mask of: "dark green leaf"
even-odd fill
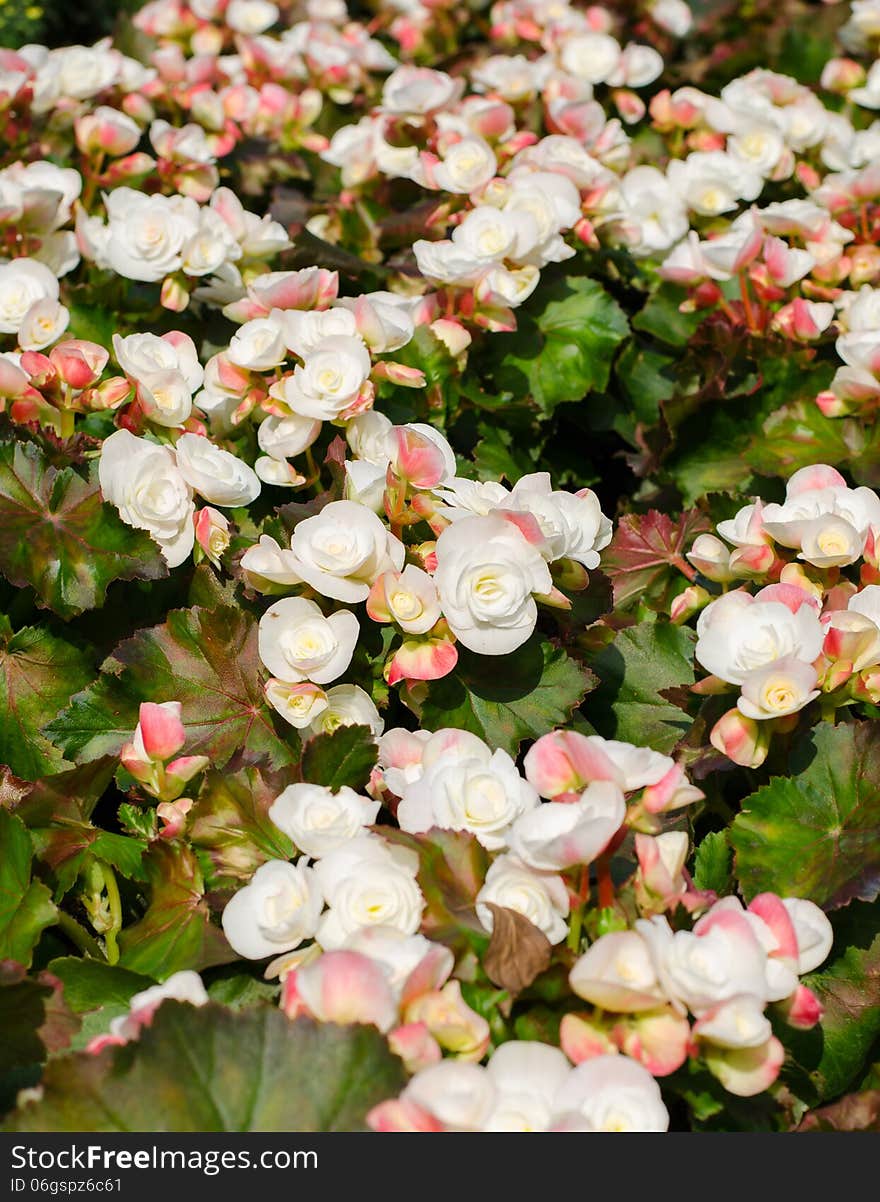
[[[136,727],[140,702],[178,700],[182,705],[182,718],[187,734],[186,754],[207,754],[216,768],[222,768],[235,752],[241,752],[246,763],[266,759],[274,766],[291,763],[295,753],[276,733],[271,712],[264,699],[261,686],[261,667],[257,647],[257,624],[245,610],[222,608],[210,611],[196,609],[171,611],[165,624],[141,631],[120,645],[102,667],[102,674],[95,683],[72,699],[70,706],[46,729],[69,757],[79,762],[118,752]]]
[[[491,347],[492,360],[496,363],[495,381],[501,387],[520,397],[526,388],[544,414],[550,414],[560,403],[580,400],[593,389],[604,389],[607,385],[615,350],[629,332],[625,314],[597,281],[581,277],[560,276],[539,290],[517,313],[516,333],[495,335]]]
[[[83,688],[95,675],[88,656],[69,643],[53,635],[45,628],[27,627],[13,634],[3,630],[0,621],[0,762],[4,762],[19,776],[31,781],[66,765],[63,754],[41,733],[43,728],[68,702],[72,694]]]
[[[790,775],[775,777],[769,784],[747,798],[731,829],[738,879],[747,898],[768,889],[784,896],[806,897],[829,910],[857,898],[873,902],[880,890],[880,746],[874,722],[838,725],[820,724],[792,754]]]
[[[345,785],[357,791],[363,791],[375,766],[378,753],[376,743],[367,726],[348,725],[339,727],[333,732],[316,735],[307,742],[304,749],[301,771],[303,780],[326,786],[336,792]]]
[[[365,1129],[365,1116],[373,1106],[400,1093],[406,1078],[401,1065],[377,1030],[364,1026],[318,1025],[306,1019],[290,1020],[276,1007],[256,1006],[234,1011],[212,1004],[199,1008],[167,1001],[138,1041],[94,1055],[79,1053],[58,1058],[46,1068],[42,1101],[20,1108],[7,1122],[5,1129],[19,1131],[284,1132],[349,1131]]]
[[[55,469],[33,443],[0,443],[0,571],[16,586],[32,585],[43,603],[65,619],[103,604],[108,584],[117,579],[157,579],[169,572],[158,547],[147,534],[124,524],[113,506],[103,503],[97,481],[97,469],[94,465],[87,480],[72,468]]]
[[[430,683],[421,712],[422,726],[430,731],[450,726],[471,730],[493,746],[515,755],[523,739],[538,737],[565,723],[593,683],[591,674],[563,651],[536,634],[504,662],[504,670],[500,672],[492,657],[480,656],[461,650],[456,670],[439,681]]]
[[[191,845],[208,853],[217,877],[211,883],[240,883],[249,879],[257,868],[268,859],[290,859],[296,851],[289,839],[268,817],[268,810],[289,781],[283,774],[270,774],[254,768],[245,768],[234,774],[211,771],[206,774],[197,799],[188,817],[187,833]]]
[[[150,884],[150,903],[145,915],[139,922],[124,929],[119,939],[120,966],[133,972],[163,980],[178,971],[186,969],[200,970],[213,965],[228,963],[236,958],[220,928],[212,923],[197,862],[192,851],[186,845],[157,843],[152,846],[145,862]]]
[[[57,913],[49,890],[41,882],[31,880],[32,847],[30,834],[20,819],[5,809],[0,808],[0,959],[15,960],[26,967],[30,965],[33,951],[43,930],[55,922]]]
[[[698,890],[711,890],[721,896],[731,893],[731,850],[726,831],[708,833],[696,849],[693,877],[694,884]]]
[[[694,682],[693,651],[696,636],[692,630],[658,621],[624,629],[590,661],[602,684],[589,697],[585,712],[598,734],[648,747],[668,755],[690,727],[692,721],[686,713],[662,697],[660,691],[679,685],[690,685]]]

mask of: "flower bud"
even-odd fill
[[[769,748],[770,733],[764,724],[744,715],[737,709],[731,709],[716,722],[710,734],[710,741],[715,748],[734,762],[746,767],[758,767],[766,758]]]

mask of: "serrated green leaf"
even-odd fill
[[[120,967],[95,960],[70,956],[57,958],[49,963],[48,970],[62,982],[66,1002],[75,1013],[81,1014],[108,1006],[128,1008],[128,1003],[133,995],[146,989],[155,983],[152,978],[135,973]]]
[[[87,654],[41,627],[26,627],[8,637],[0,630],[0,762],[6,763],[16,775],[31,781],[67,765],[62,752],[43,735],[42,729],[68,702],[72,694],[83,688],[95,675]]]
[[[429,685],[420,716],[424,729],[435,730],[449,726],[470,730],[494,746],[515,755],[523,739],[535,739],[565,723],[594,682],[591,673],[561,650],[536,634],[505,661],[502,672],[492,657],[478,656],[461,649],[456,669],[446,677]]]
[[[48,889],[40,882],[31,879],[31,864],[33,852],[30,835],[20,818],[0,807],[0,960],[7,959],[14,960],[26,967],[30,965],[33,952],[43,930],[54,924],[57,912]]]
[[[97,480],[97,468],[94,464],[87,479],[72,468],[57,469],[50,465],[40,449],[32,443],[0,443],[0,571],[13,585],[34,587],[42,603],[66,619],[103,604],[108,585],[114,580],[157,579],[169,573],[158,546],[146,533],[125,525],[114,508],[103,502]]]
[[[632,321],[633,328],[652,335],[665,344],[680,347],[685,346],[706,315],[700,311],[682,312],[680,306],[687,297],[687,290],[671,284],[663,284],[652,296]]]
[[[591,659],[591,666],[600,679],[600,686],[590,695],[585,709],[586,715],[598,733],[607,737],[650,747],[667,755],[690,728],[692,720],[686,713],[660,695],[661,690],[694,683],[693,650],[696,639],[694,631],[660,621],[626,628],[620,631],[612,642]]]
[[[146,1131],[195,1132],[272,1131],[303,1132],[364,1130],[366,1113],[379,1102],[398,1095],[406,1080],[402,1065],[377,1030],[367,1026],[318,1025],[307,1019],[289,1020],[276,1006],[260,1005],[234,1011],[212,1004],[199,1008],[167,1001],[137,1041],[96,1055],[78,1053],[57,1058],[46,1068],[41,1101],[20,1108],[5,1122],[6,1131]]]
[[[302,779],[308,782],[323,785],[334,791],[346,786],[358,791],[363,791],[369,781],[371,773],[376,764],[378,751],[376,743],[368,727],[355,725],[343,725],[332,732],[319,734],[309,740],[304,749],[301,769]]]
[[[289,781],[286,775],[269,773],[253,768],[245,768],[233,774],[210,771],[205,776],[197,799],[188,817],[187,835],[192,846],[207,853],[217,878],[210,883],[241,883],[247,881],[258,867],[269,859],[291,859],[296,851],[289,838],[267,817],[270,807]]]
[[[163,980],[180,970],[189,969],[197,971],[213,965],[229,963],[236,958],[219,926],[213,924],[204,895],[204,887],[194,853],[183,843],[165,844],[159,843],[152,846],[144,862],[150,884],[150,902],[144,917],[136,923],[124,929],[119,938],[120,966],[133,972]]]
[[[581,400],[593,389],[605,389],[616,349],[630,330],[624,312],[597,281],[582,277],[560,276],[541,288],[517,313],[516,333],[495,335],[490,350],[497,385],[519,397],[528,391],[540,410],[548,416],[561,403]]]
[[[855,902],[833,916],[834,940],[831,960],[818,970],[801,979],[815,993],[824,1009],[820,1024],[809,1031],[780,1031],[795,1069],[806,1076],[805,1080],[788,1071],[791,1087],[811,1105],[836,1097],[854,1086],[870,1060],[875,1043],[880,1034],[880,916],[875,905]]]
[[[404,846],[415,852],[419,860],[417,880],[426,902],[421,928],[423,933],[435,941],[443,943],[459,952],[472,947],[485,954],[490,938],[476,915],[475,899],[484,882],[490,864],[489,855],[472,833],[434,828],[422,834],[411,834],[392,828],[382,827],[382,837],[389,842]]]
[[[710,890],[722,897],[730,893],[732,854],[726,830],[707,834],[696,849],[694,870],[692,875],[695,887],[699,890]]]
[[[806,897],[829,910],[857,899],[873,901],[880,891],[880,746],[874,722],[834,726],[824,723],[811,732],[791,756],[790,775],[778,777],[743,801],[743,809],[734,821],[729,838],[736,852],[736,873],[746,897],[769,890],[784,896]]]
[[[209,611],[198,608],[171,611],[164,624],[139,632],[118,646],[102,667],[101,676],[89,688],[73,697],[69,707],[45,729],[67,756],[81,763],[106,754],[115,755],[131,736],[137,723],[140,702],[178,700],[182,705],[182,720],[187,733],[186,754],[207,754],[215,767],[222,768],[237,751],[247,763],[266,759],[274,766],[292,763],[295,752],[276,733],[273,716],[262,694],[256,621],[242,609],[222,608]]]

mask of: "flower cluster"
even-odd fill
[[[720,582],[726,590],[736,579],[762,584],[755,593],[740,585],[713,600],[701,585],[685,591],[676,602],[680,618],[699,609],[695,658],[711,675],[697,685],[699,692],[723,694],[737,688],[741,691],[735,707],[718,719],[711,736],[714,746],[738,763],[756,766],[765,760],[773,731],[785,732],[797,725],[799,712],[818,699],[825,712],[860,701],[878,703],[877,666],[880,662],[880,592],[876,544],[880,530],[880,497],[869,487],[850,488],[838,471],[824,464],[797,471],[788,481],[784,503],[753,502],[719,525],[718,532],[734,549],[713,534],[699,535],[687,556],[707,581]]]

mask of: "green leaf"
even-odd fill
[[[58,958],[50,962],[48,969],[63,985],[65,1000],[75,1013],[80,1014],[110,1006],[127,1009],[131,996],[150,987],[155,983],[153,979],[97,960],[69,956]]]
[[[316,735],[307,742],[304,749],[301,770],[302,780],[326,786],[335,792],[345,785],[357,791],[363,791],[369,781],[371,773],[376,764],[378,749],[368,727],[355,725],[337,727],[336,731]]]
[[[593,683],[592,674],[562,651],[537,634],[506,659],[501,672],[493,657],[479,656],[461,649],[457,666],[453,673],[429,685],[420,716],[424,729],[433,730],[451,726],[473,731],[493,747],[501,748],[515,756],[522,740],[536,738],[565,723]]]
[[[676,383],[671,370],[677,361],[673,357],[639,345],[634,341],[627,345],[619,357],[615,369],[615,374],[632,406],[638,422],[652,425],[660,420],[660,403],[674,395]]]
[[[67,756],[81,763],[106,754],[116,755],[137,725],[140,702],[178,700],[182,705],[182,720],[187,733],[186,754],[207,754],[215,767],[222,768],[237,751],[247,763],[266,759],[275,767],[293,761],[294,752],[276,733],[272,714],[263,697],[256,621],[244,610],[223,607],[210,611],[198,608],[171,611],[165,623],[139,632],[118,646],[103,665],[100,679],[72,699],[70,706],[46,728]]]
[[[59,470],[50,465],[40,449],[32,443],[0,443],[0,571],[15,586],[33,585],[42,603],[66,619],[103,604],[108,585],[114,580],[135,578],[155,580],[169,573],[159,548],[147,534],[123,524],[115,508],[103,502],[97,480],[97,465],[93,465],[87,480],[71,467]]]
[[[731,893],[731,850],[726,831],[708,833],[696,849],[693,879],[695,887],[699,890],[711,890],[721,896]]]
[[[400,1061],[391,1054],[383,1037],[373,1028],[361,1025],[346,1027],[288,1019],[277,1007],[257,1006],[234,1011],[212,1004],[199,1008],[176,1002],[165,1002],[138,1041],[106,1050],[98,1056],[79,1053],[54,1059],[44,1072],[42,1101],[21,1108],[7,1121],[6,1129],[15,1131],[298,1132],[365,1130],[365,1116],[375,1104],[399,1094],[406,1080]]]
[[[679,347],[685,346],[703,320],[705,315],[700,311],[682,312],[679,307],[687,297],[686,289],[670,284],[663,284],[651,297],[642,309],[634,318],[632,324],[634,329],[650,334],[668,345]]]
[[[68,702],[72,694],[83,688],[95,676],[88,656],[71,644],[40,627],[26,627],[8,637],[0,627],[0,762],[4,762],[19,776],[31,781],[66,765],[63,755],[42,733],[42,729]]]
[[[755,439],[746,457],[750,466],[763,475],[788,477],[800,468],[817,463],[845,465],[851,460],[857,464],[863,457],[877,461],[876,449],[872,455],[861,422],[851,419],[835,419],[824,416],[814,402],[813,395],[783,407],[766,419],[762,431]]]
[[[269,859],[290,859],[296,852],[289,838],[267,817],[270,807],[289,781],[286,775],[264,773],[255,768],[245,768],[234,774],[211,771],[207,773],[188,819],[187,834],[191,845],[206,852],[216,873],[216,878],[211,883],[239,884],[249,879],[257,868]]]
[[[812,1105],[836,1097],[854,1085],[870,1058],[876,1040],[880,1034],[880,919],[876,906],[854,903],[834,918],[835,936],[833,960],[820,970],[804,977],[802,982],[814,991],[825,1010],[820,1025],[807,1032],[786,1031],[783,1038],[798,1069],[807,1075],[807,1082],[791,1077],[792,1088]],[[816,1093],[809,1097],[810,1086]]]
[[[808,899],[827,909],[842,906],[856,898],[872,902],[880,891],[880,746],[874,722],[837,725],[822,723],[796,748],[791,758],[789,775],[773,778],[769,784],[747,798],[731,829],[738,879],[747,898],[765,890]]]
[[[0,808],[0,960],[7,959],[14,960],[26,967],[30,965],[33,951],[43,930],[55,923],[57,913],[48,889],[40,882],[31,880],[32,845],[30,835],[20,819],[5,809]]]
[[[582,277],[560,276],[543,286],[517,313],[517,329],[515,333],[495,335],[490,350],[497,385],[519,396],[527,389],[542,412],[549,415],[560,403],[580,400],[593,389],[603,390],[608,382],[615,350],[626,336],[629,328],[624,312],[597,281]]]
[[[490,938],[476,915],[475,899],[484,882],[490,863],[488,854],[472,833],[434,828],[423,834],[414,835],[389,827],[381,827],[381,834],[386,841],[407,847],[419,856],[417,880],[426,902],[421,928],[425,935],[460,952],[471,947],[485,954]]]
[[[662,690],[694,683],[693,652],[696,636],[692,630],[659,621],[626,628],[618,633],[612,642],[592,658],[591,666],[602,683],[588,699],[585,713],[597,732],[607,737],[649,747],[668,755],[693,723],[686,713],[660,695]]]
[[[220,928],[212,923],[196,858],[191,850],[183,843],[167,844],[158,843],[151,847],[145,863],[150,883],[150,902],[144,917],[138,922],[124,929],[119,938],[120,966],[134,972],[162,980],[183,969],[199,970],[214,965],[228,963],[236,958]]]
[[[61,983],[45,971],[36,977],[28,977],[23,965],[4,960],[0,965],[0,1029],[4,1033],[0,1045],[0,1113],[14,1105],[18,1090],[38,1083],[41,1066],[49,1053],[69,1046],[71,1037],[78,1027],[78,1021],[69,1011],[61,998]]]

